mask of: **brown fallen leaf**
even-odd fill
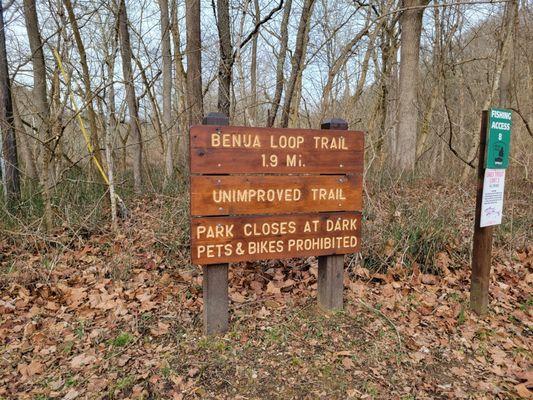
[[[38,361],[34,360],[33,360],[28,364],[19,364],[17,368],[17,369],[21,375],[25,378],[30,378],[34,376],[35,375],[41,374],[44,370],[44,364]]]
[[[525,384],[522,383],[515,386],[515,389],[520,397],[524,399],[533,399],[533,392],[528,389]]]
[[[96,358],[96,357],[83,353],[74,357],[70,362],[71,367],[75,369],[78,369],[93,362]]]
[[[438,283],[438,279],[435,275],[427,274],[422,274],[421,277],[421,282],[427,285],[435,285]]]
[[[345,369],[351,369],[355,366],[354,363],[351,358],[347,357],[344,357],[342,361],[342,363]]]
[[[67,392],[67,393],[63,398],[63,400],[72,400],[78,397],[80,393],[75,389],[74,388]]]

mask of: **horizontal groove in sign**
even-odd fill
[[[267,128],[198,126],[193,126],[191,130],[190,152],[191,156],[191,174],[231,174],[236,173],[289,174],[330,174],[363,173],[364,133],[359,131]]]
[[[236,176],[191,176],[191,215],[200,216],[270,214],[347,211],[362,211],[362,174],[349,174],[345,175],[282,176],[264,176],[258,175]]]

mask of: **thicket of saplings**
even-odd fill
[[[362,254],[349,256],[347,260],[350,270],[360,264],[373,271],[384,273],[391,268],[407,273],[415,269],[425,272],[441,274],[444,268],[462,268],[469,263],[475,203],[475,172],[468,182],[462,183],[455,178],[462,165],[450,153],[447,165],[456,167],[456,173],[451,167],[433,174],[421,166],[417,170],[416,175],[399,177],[384,164],[373,163],[365,173]],[[45,233],[43,226],[44,205],[40,185],[35,180],[22,179],[22,200],[16,208],[9,210],[0,202],[0,234],[16,245],[31,251],[45,251],[54,246],[75,248],[92,236],[108,232],[112,230],[108,189],[88,163],[66,169],[58,178],[52,192],[54,230]],[[116,189],[130,211],[128,228],[121,221],[116,229],[130,229],[131,225],[140,227],[147,213],[159,221],[157,234],[166,243],[160,249],[173,264],[181,266],[189,261],[176,258],[176,248],[187,248],[189,233],[188,217],[189,197],[186,177],[178,171],[174,180],[164,183],[164,164],[153,161],[163,159],[156,156],[158,149],[146,146],[147,160],[144,165],[145,189],[141,196],[133,193],[130,165],[117,163],[115,170]],[[527,245],[533,220],[528,194],[531,190],[531,184],[520,167],[510,167],[506,187],[505,217],[495,236],[496,258],[509,256],[515,248]]]

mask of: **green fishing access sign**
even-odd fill
[[[486,167],[488,169],[506,169],[509,163],[510,141],[512,121],[512,111],[507,109],[491,108],[489,111],[489,127],[487,148]]]

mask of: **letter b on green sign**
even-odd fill
[[[487,147],[486,168],[491,169],[507,169],[509,161],[510,141],[512,121],[512,110],[492,108],[489,111],[489,131]]]

